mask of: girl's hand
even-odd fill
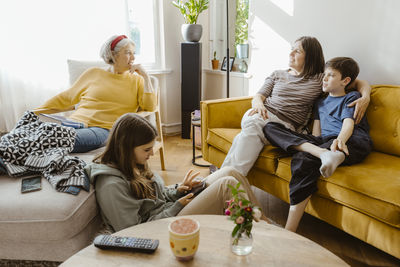
[[[188,171],[182,183],[178,186],[177,190],[181,192],[186,192],[190,191],[193,187],[202,182],[198,180],[194,180],[194,178],[198,176],[201,173],[199,172],[195,172],[192,169]]]
[[[194,198],[192,198],[194,194],[193,193],[189,193],[191,194],[188,194],[178,200],[178,202],[179,202],[184,206],[185,206],[190,203],[193,199]]]
[[[349,152],[346,143],[339,139],[335,139],[331,145],[330,148],[330,150],[334,152],[338,150],[343,152],[347,155],[349,155]]]

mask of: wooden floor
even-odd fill
[[[298,233],[303,236],[314,241],[332,252],[352,266],[400,266],[400,260],[328,224],[305,213],[299,226]],[[166,185],[181,182],[186,172],[190,169],[199,170],[202,177],[206,177],[209,173],[208,168],[194,166],[191,162],[192,158],[192,144],[190,139],[182,139],[178,136],[165,136],[165,143],[166,171],[161,171],[161,167],[158,152],[151,158],[150,163],[152,170],[156,171],[164,178]],[[254,187],[254,192],[260,200],[263,210],[267,216],[280,225],[284,226],[287,216],[289,205],[277,198]],[[201,159],[197,159],[198,163],[208,163]],[[196,150],[196,155],[201,155],[200,150]]]

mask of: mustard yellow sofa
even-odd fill
[[[306,212],[366,242],[400,259],[400,90],[400,86],[377,85],[372,87],[371,100],[367,113],[370,126],[370,133],[374,143],[373,152],[361,163],[356,165],[339,167],[331,177],[327,178],[320,177],[318,184],[319,191],[313,195],[307,207]],[[227,99],[211,100],[201,102],[202,142],[202,151],[204,159],[218,166],[222,164],[235,136],[240,132],[240,123],[243,115],[251,106],[251,97],[243,97]],[[268,145],[263,149],[254,166],[248,174],[248,178],[251,184],[289,203],[289,181],[291,177],[290,166],[291,158],[278,148]]]

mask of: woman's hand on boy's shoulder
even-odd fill
[[[348,104],[348,107],[352,107],[355,106],[355,109],[353,117],[355,121],[355,124],[357,124],[361,121],[364,116],[370,102],[370,97],[368,96],[363,96]]]

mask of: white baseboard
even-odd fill
[[[174,135],[180,133],[181,133],[181,124],[180,122],[178,123],[174,123],[164,124],[164,123],[162,124],[163,134],[166,135]]]

